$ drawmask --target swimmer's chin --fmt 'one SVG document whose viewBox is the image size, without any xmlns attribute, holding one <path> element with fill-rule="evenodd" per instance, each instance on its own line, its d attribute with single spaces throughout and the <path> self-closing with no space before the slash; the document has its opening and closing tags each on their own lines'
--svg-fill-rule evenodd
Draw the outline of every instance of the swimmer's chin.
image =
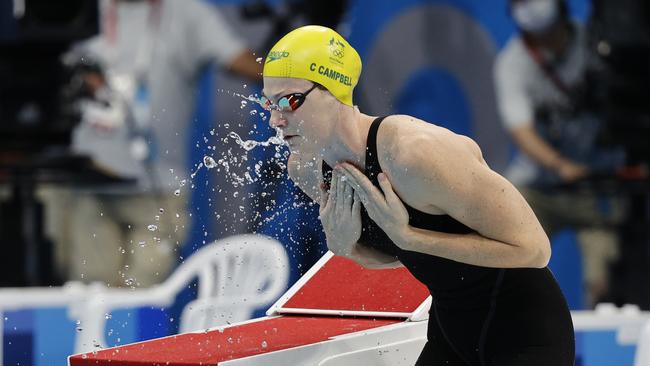
<svg viewBox="0 0 650 366">
<path fill-rule="evenodd" d="M 286 135 L 288 136 L 284 136 L 284 140 L 285 144 L 291 148 L 295 147 L 297 143 L 301 138 L 301 136 L 297 135 Z"/>
</svg>

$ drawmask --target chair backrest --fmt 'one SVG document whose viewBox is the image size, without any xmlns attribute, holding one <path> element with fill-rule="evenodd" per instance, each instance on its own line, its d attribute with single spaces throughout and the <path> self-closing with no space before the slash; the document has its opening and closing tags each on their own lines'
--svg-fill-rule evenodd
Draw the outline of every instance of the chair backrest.
<svg viewBox="0 0 650 366">
<path fill-rule="evenodd" d="M 289 262 L 285 251 L 280 243 L 270 238 L 257 235 L 241 235 L 222 240 L 217 246 L 202 249 L 193 255 L 207 258 L 198 260 L 191 266 L 200 265 L 198 298 L 185 306 L 181 316 L 180 331 L 187 332 L 250 319 L 253 311 L 274 301 L 286 290 L 289 273 Z"/>
<path fill-rule="evenodd" d="M 278 241 L 262 235 L 246 234 L 221 239 L 203 247 L 183 262 L 164 283 L 145 289 L 103 289 L 87 299 L 82 306 L 78 307 L 78 316 L 84 326 L 84 331 L 80 333 L 76 341 L 75 352 L 84 352 L 99 346 L 105 346 L 105 314 L 120 308 L 139 307 L 150 305 L 163 306 L 170 306 L 178 294 L 198 277 L 199 287 L 197 299 L 188 304 L 181 315 L 180 331 L 184 332 L 217 326 L 227 322 L 247 320 L 254 310 L 265 305 L 269 305 L 286 290 L 289 273 L 288 257 L 283 247 Z"/>
</svg>

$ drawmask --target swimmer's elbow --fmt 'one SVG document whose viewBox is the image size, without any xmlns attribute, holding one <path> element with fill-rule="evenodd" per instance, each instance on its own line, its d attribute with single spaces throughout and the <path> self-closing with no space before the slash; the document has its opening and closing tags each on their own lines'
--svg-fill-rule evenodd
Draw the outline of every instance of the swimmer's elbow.
<svg viewBox="0 0 650 366">
<path fill-rule="evenodd" d="M 367 269 L 391 269 L 403 267 L 403 264 L 399 261 L 395 261 L 382 263 L 378 262 L 360 261 L 356 261 L 358 264 Z"/>
<path fill-rule="evenodd" d="M 391 262 L 380 263 L 378 262 L 366 262 L 362 263 L 356 262 L 359 263 L 363 268 L 370 269 L 391 269 L 403 267 L 405 266 L 399 261 L 393 261 Z"/>
<path fill-rule="evenodd" d="M 551 247 L 548 239 L 541 244 L 539 244 L 533 247 L 531 255 L 531 260 L 530 267 L 535 268 L 545 268 L 549 263 L 551 256 Z"/>
<path fill-rule="evenodd" d="M 550 248 L 547 250 L 543 250 L 539 251 L 535 261 L 533 265 L 534 268 L 544 268 L 548 266 L 550 259 L 551 254 L 550 252 Z"/>
</svg>

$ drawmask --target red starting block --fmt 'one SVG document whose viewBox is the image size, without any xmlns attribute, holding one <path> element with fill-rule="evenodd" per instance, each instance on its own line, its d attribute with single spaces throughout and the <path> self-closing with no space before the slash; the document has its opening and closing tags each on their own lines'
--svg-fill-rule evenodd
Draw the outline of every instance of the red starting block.
<svg viewBox="0 0 650 366">
<path fill-rule="evenodd" d="M 351 365 L 368 364 L 413 365 L 426 339 L 426 321 L 431 300 L 427 288 L 419 282 L 404 268 L 376 270 L 365 269 L 352 261 L 328 253 L 318 262 L 267 311 L 267 317 L 199 332 L 179 335 L 72 356 L 68 359 L 71 366 L 92 365 L 168 365 L 172 366 L 205 365 L 235 366 L 240 365 Z"/>
</svg>

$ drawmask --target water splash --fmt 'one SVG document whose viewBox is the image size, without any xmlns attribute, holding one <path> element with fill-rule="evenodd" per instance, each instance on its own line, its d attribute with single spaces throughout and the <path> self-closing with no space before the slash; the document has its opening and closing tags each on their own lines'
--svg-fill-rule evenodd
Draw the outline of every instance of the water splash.
<svg viewBox="0 0 650 366">
<path fill-rule="evenodd" d="M 231 132 L 227 135 L 231 138 L 234 139 L 236 143 L 244 149 L 244 150 L 249 151 L 258 146 L 267 147 L 271 145 L 287 145 L 283 137 L 283 133 L 281 129 L 275 128 L 276 135 L 271 137 L 265 141 L 248 140 L 244 141 L 236 132 Z"/>
<path fill-rule="evenodd" d="M 253 216 L 251 223 L 255 222 L 256 226 L 279 221 L 288 210 L 302 206 L 305 204 L 290 202 L 280 202 L 264 197 L 269 195 L 268 191 L 274 191 L 281 188 L 275 186 L 284 184 L 284 181 L 274 181 L 281 178 L 286 172 L 286 159 L 290 153 L 284 140 L 282 130 L 276 129 L 274 136 L 270 136 L 266 141 L 246 140 L 242 131 L 235 132 L 231 130 L 232 123 L 220 123 L 221 130 L 219 134 L 213 129 L 196 141 L 196 148 L 203 146 L 210 152 L 203 156 L 202 160 L 195 165 L 195 171 L 190 175 L 188 184 L 192 189 L 196 180 L 196 174 L 204 167 L 209 170 L 215 170 L 217 174 L 225 177 L 224 181 L 237 188 L 256 183 L 261 183 L 258 193 L 242 191 L 234 193 L 230 192 L 236 203 L 240 200 L 252 202 Z M 249 110 L 247 114 L 251 119 L 257 116 L 263 121 L 267 120 L 269 114 L 259 109 L 260 99 L 257 95 L 245 95 L 225 90 L 217 90 L 221 92 L 226 92 L 230 95 L 241 98 L 240 108 Z M 251 156 L 247 152 L 259 146 L 272 147 L 276 151 L 266 160 L 258 160 L 250 161 Z M 259 123 L 253 125 L 247 135 L 252 135 L 259 131 Z M 180 195 L 183 185 L 182 178 L 176 177 L 179 185 L 175 195 Z M 240 148 L 221 148 L 230 142 L 235 142 Z M 211 192 L 221 193 L 222 189 L 217 185 Z M 263 211 L 273 211 L 270 216 L 264 217 Z M 214 209 L 210 209 L 219 220 L 220 216 Z M 239 205 L 239 211 L 244 212 L 244 205 Z M 208 197 L 208 206 L 212 207 L 212 200 Z M 224 231 L 229 231 L 229 227 L 225 227 Z M 239 127 L 245 127 L 240 124 L 235 123 Z M 208 185 L 208 179 L 204 182 Z"/>
</svg>

